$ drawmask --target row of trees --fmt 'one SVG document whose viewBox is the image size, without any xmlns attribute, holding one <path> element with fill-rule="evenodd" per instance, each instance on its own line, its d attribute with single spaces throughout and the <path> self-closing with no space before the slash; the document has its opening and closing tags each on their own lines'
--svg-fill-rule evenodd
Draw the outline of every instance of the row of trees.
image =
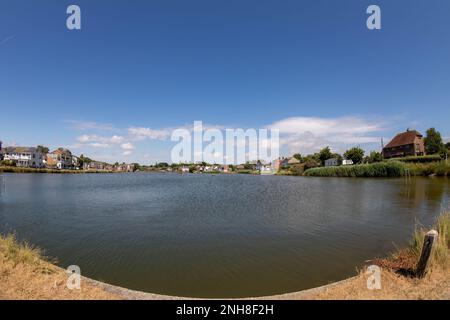
<svg viewBox="0 0 450 320">
<path fill-rule="evenodd" d="M 373 151 L 368 155 L 366 157 L 364 149 L 357 147 L 353 147 L 346 151 L 341 155 L 338 153 L 333 153 L 329 147 L 325 147 L 318 152 L 304 157 L 299 153 L 292 155 L 307 167 L 312 167 L 321 165 L 324 166 L 327 159 L 337 158 L 340 163 L 345 159 L 352 160 L 354 164 L 369 163 L 374 163 L 383 161 L 383 156 L 381 152 Z M 444 157 L 450 153 L 450 142 L 444 144 L 441 134 L 435 128 L 431 128 L 426 131 L 426 136 L 424 140 L 426 153 L 430 155 L 438 154 Z"/>
<path fill-rule="evenodd" d="M 378 159 L 382 160 L 382 155 L 378 152 L 372 152 L 369 157 L 364 158 L 365 152 L 362 148 L 358 147 L 354 147 L 348 150 L 342 155 L 338 153 L 333 153 L 328 145 L 317 153 L 311 154 L 303 157 L 301 154 L 295 154 L 292 156 L 309 167 L 320 166 L 320 165 L 324 166 L 326 160 L 334 158 L 338 159 L 341 164 L 343 159 L 347 159 L 352 160 L 354 164 L 359 164 L 366 160 L 373 162 L 377 161 Z"/>
</svg>

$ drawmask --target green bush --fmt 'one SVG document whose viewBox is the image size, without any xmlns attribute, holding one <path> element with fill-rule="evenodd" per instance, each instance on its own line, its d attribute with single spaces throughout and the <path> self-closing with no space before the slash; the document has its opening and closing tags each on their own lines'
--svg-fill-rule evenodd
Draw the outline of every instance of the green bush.
<svg viewBox="0 0 450 320">
<path fill-rule="evenodd" d="M 371 164 L 354 165 L 350 166 L 328 167 L 315 168 L 305 171 L 304 175 L 307 176 L 335 177 L 400 177 L 406 175 L 407 171 L 407 167 L 404 163 L 400 162 L 383 162 Z"/>
<path fill-rule="evenodd" d="M 450 176 L 450 164 L 447 164 L 445 161 L 428 163 L 406 163 L 398 161 L 387 161 L 379 163 L 336 167 L 325 167 L 309 169 L 303 175 L 308 176 L 335 177 L 399 177 L 407 175 L 416 176 L 427 176 L 431 175 L 444 176 Z"/>
<path fill-rule="evenodd" d="M 450 165 L 445 162 L 446 161 L 440 161 L 442 162 L 424 163 L 411 163 L 407 164 L 407 167 L 410 171 L 411 175 L 420 176 L 425 176 L 434 175 L 434 174 L 438 176 L 449 176 L 450 174 Z"/>
<path fill-rule="evenodd" d="M 411 156 L 400 158 L 392 158 L 387 161 L 398 161 L 410 163 L 422 163 L 437 162 L 442 160 L 441 156 L 437 154 L 436 155 L 416 156 Z"/>
<path fill-rule="evenodd" d="M 16 162 L 15 162 L 11 160 L 2 160 L 4 161 L 0 161 L 0 166 L 7 166 L 14 167 L 16 166 Z"/>
</svg>

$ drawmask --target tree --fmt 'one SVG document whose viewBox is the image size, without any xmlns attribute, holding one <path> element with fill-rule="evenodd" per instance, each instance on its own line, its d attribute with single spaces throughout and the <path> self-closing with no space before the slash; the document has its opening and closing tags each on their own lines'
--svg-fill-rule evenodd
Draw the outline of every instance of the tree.
<svg viewBox="0 0 450 320">
<path fill-rule="evenodd" d="M 301 162 L 302 161 L 302 157 L 301 154 L 297 153 L 293 155 L 293 157 Z"/>
<path fill-rule="evenodd" d="M 447 144 L 445 145 L 448 150 L 450 150 L 450 142 L 447 142 L 449 143 L 445 143 Z"/>
<path fill-rule="evenodd" d="M 444 146 L 441 135 L 435 128 L 431 128 L 426 131 L 426 136 L 424 140 L 426 153 L 431 155 L 433 154 L 437 154 L 442 152 L 444 148 Z"/>
<path fill-rule="evenodd" d="M 49 152 L 49 148 L 41 145 L 38 145 L 37 147 L 37 151 L 43 154 L 48 154 Z"/>
<path fill-rule="evenodd" d="M 376 151 L 372 151 L 369 156 L 366 157 L 367 163 L 374 163 L 383 161 L 383 157 L 381 153 Z"/>
<path fill-rule="evenodd" d="M 165 162 L 159 162 L 161 163 L 158 163 L 157 162 L 156 167 L 160 168 L 164 168 L 169 167 L 169 164 Z"/>
<path fill-rule="evenodd" d="M 319 155 L 319 159 L 322 165 L 324 165 L 326 160 L 330 159 L 333 156 L 331 152 L 330 147 L 326 147 L 321 150 L 320 149 Z"/>
<path fill-rule="evenodd" d="M 311 169 L 309 168 L 314 168 L 319 166 L 319 163 L 312 158 L 309 158 L 305 161 L 304 166 L 304 170 Z"/>
<path fill-rule="evenodd" d="M 365 153 L 364 150 L 359 147 L 353 147 L 345 152 L 344 154 L 344 158 L 351 160 L 352 160 L 354 164 L 358 164 L 362 162 Z"/>
</svg>

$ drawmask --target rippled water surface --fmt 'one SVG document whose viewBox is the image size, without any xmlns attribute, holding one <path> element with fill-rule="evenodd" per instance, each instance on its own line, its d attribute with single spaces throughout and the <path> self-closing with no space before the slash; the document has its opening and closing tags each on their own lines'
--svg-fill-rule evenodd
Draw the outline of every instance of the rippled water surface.
<svg viewBox="0 0 450 320">
<path fill-rule="evenodd" d="M 255 296 L 289 292 L 309 288 L 342 279 L 355 273 L 356 267 L 368 259 L 389 253 L 397 246 L 404 246 L 409 240 L 416 224 L 431 225 L 441 210 L 448 207 L 450 182 L 446 179 L 419 178 L 410 180 L 400 179 L 358 179 L 233 175 L 119 174 L 60 175 L 32 174 L 3 174 L 0 195 L 0 231 L 5 232 L 15 230 L 19 237 L 45 249 L 47 255 L 57 258 L 60 266 L 79 265 L 83 275 L 129 288 L 151 292 L 176 295 L 206 297 L 232 297 Z"/>
</svg>

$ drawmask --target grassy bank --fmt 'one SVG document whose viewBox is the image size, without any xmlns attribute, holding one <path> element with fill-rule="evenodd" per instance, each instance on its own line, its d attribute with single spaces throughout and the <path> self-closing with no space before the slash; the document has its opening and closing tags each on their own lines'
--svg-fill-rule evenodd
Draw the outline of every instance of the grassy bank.
<svg viewBox="0 0 450 320">
<path fill-rule="evenodd" d="M 331 177 L 400 177 L 408 175 L 415 176 L 427 176 L 431 175 L 444 176 L 450 176 L 450 164 L 448 164 L 444 161 L 428 163 L 411 163 L 396 161 L 385 161 L 379 163 L 348 166 L 312 168 L 304 172 L 304 176 Z"/>
<path fill-rule="evenodd" d="M 34 168 L 18 167 L 4 166 L 0 166 L 0 173 L 43 173 L 64 174 L 73 174 L 94 173 L 113 173 L 113 171 L 109 171 L 89 170 L 68 170 L 48 169 L 44 168 L 40 169 Z"/>
<path fill-rule="evenodd" d="M 24 242 L 19 243 L 14 235 L 0 236 L 0 299 L 47 299 L 51 300 L 58 299 L 117 299 L 118 297 L 103 290 L 82 281 L 81 285 L 81 289 L 70 290 L 66 287 L 67 275 L 65 271 L 48 262 L 40 250 Z"/>
<path fill-rule="evenodd" d="M 369 261 L 370 264 L 375 264 L 381 268 L 381 290 L 367 290 L 367 283 L 368 275 L 363 271 L 356 277 L 340 285 L 328 289 L 311 297 L 313 299 L 364 299 L 368 300 L 379 299 L 415 299 L 419 300 L 430 299 L 450 299 L 450 213 L 445 213 L 440 216 L 435 228 L 439 233 L 438 243 L 434 251 L 430 270 L 424 278 L 420 279 L 415 276 L 415 269 L 421 253 L 424 237 L 427 230 L 423 229 L 417 230 L 409 247 L 398 251 L 386 258 Z"/>
</svg>

